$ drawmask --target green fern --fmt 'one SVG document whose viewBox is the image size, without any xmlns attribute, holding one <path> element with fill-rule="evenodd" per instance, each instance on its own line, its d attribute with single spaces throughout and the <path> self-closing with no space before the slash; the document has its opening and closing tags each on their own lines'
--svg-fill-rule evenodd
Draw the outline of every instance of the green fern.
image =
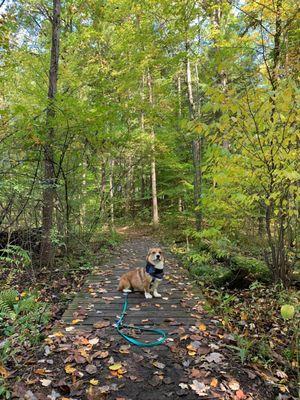
<svg viewBox="0 0 300 400">
<path fill-rule="evenodd" d="M 2 254 L 0 257 L 0 261 L 4 261 L 6 263 L 11 264 L 15 264 L 16 266 L 23 265 L 27 267 L 32 264 L 31 263 L 31 259 L 29 253 L 21 247 L 16 245 L 10 245 L 3 249 L 2 250 Z"/>
<path fill-rule="evenodd" d="M 8 313 L 12 311 L 13 311 L 13 306 L 17 303 L 19 294 L 17 290 L 13 289 L 6 289 L 8 290 L 1 291 L 0 294 L 0 313 Z"/>
<path fill-rule="evenodd" d="M 31 297 L 26 297 L 21 300 L 18 305 L 18 312 L 21 313 L 29 313 L 40 309 L 40 304 L 36 302 L 36 298 L 33 296 L 29 296 Z"/>
</svg>

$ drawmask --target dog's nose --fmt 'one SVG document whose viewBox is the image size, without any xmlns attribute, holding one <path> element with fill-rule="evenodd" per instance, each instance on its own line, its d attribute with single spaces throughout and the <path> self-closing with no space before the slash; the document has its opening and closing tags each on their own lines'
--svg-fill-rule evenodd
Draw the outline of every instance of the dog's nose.
<svg viewBox="0 0 300 400">
<path fill-rule="evenodd" d="M 157 253 L 156 258 L 159 259 L 160 257 L 159 253 L 158 255 Z"/>
</svg>

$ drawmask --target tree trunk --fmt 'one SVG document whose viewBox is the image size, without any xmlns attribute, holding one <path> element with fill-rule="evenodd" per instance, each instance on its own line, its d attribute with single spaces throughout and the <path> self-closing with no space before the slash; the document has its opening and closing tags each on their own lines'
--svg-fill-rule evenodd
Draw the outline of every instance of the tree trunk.
<svg viewBox="0 0 300 400">
<path fill-rule="evenodd" d="M 157 228 L 159 221 L 158 207 L 157 192 L 156 166 L 155 153 L 155 134 L 153 126 L 151 128 L 151 175 L 152 197 L 152 216 L 153 228 Z M 153 95 L 152 80 L 150 72 L 148 70 L 148 75 L 147 80 L 149 91 L 149 102 L 152 108 L 154 107 Z"/>
<path fill-rule="evenodd" d="M 49 74 L 48 97 L 48 105 L 46 117 L 47 133 L 47 140 L 44 146 L 44 184 L 43 197 L 42 220 L 42 224 L 43 234 L 41 246 L 40 263 L 46 266 L 51 266 L 53 262 L 53 250 L 51 240 L 51 231 L 53 224 L 53 214 L 55 191 L 55 181 L 54 156 L 52 144 L 54 140 L 53 118 L 55 117 L 55 109 L 54 104 L 57 91 L 58 72 L 59 52 L 60 28 L 60 18 L 61 0 L 53 0 L 53 12 L 51 20 L 52 28 L 52 39 L 50 65 Z"/>
<path fill-rule="evenodd" d="M 196 230 L 200 232 L 202 225 L 202 198 L 201 200 L 202 194 L 202 172 L 201 168 L 202 150 L 202 139 L 200 138 L 193 141 L 193 148 L 194 174 L 194 202 L 196 222 Z"/>
<path fill-rule="evenodd" d="M 110 200 L 110 211 L 111 225 L 113 229 L 114 227 L 114 179 L 113 181 L 114 175 L 114 167 L 115 161 L 112 159 L 110 162 L 110 174 L 109 178 Z"/>
<path fill-rule="evenodd" d="M 192 148 L 193 154 L 194 176 L 194 197 L 195 219 L 195 226 L 197 231 L 201 230 L 202 220 L 201 198 L 202 196 L 202 173 L 201 169 L 202 157 L 202 141 L 200 137 L 192 141 Z M 186 47 L 187 54 L 186 63 L 186 73 L 187 89 L 190 117 L 191 121 L 195 119 L 196 113 L 193 93 L 192 82 L 191 68 L 188 53 L 188 44 Z"/>
<path fill-rule="evenodd" d="M 103 160 L 101 164 L 101 173 L 100 192 L 100 205 L 99 209 L 100 211 L 100 221 L 103 218 L 105 210 L 105 196 L 106 178 L 106 171 L 105 160 Z"/>
<path fill-rule="evenodd" d="M 80 216 L 80 226 L 83 231 L 84 229 L 86 214 L 86 194 L 87 180 L 86 182 L 87 176 L 87 172 L 86 174 L 87 168 L 87 163 L 86 159 L 84 159 L 82 165 L 83 170 L 82 175 L 82 190 L 81 197 Z"/>
</svg>

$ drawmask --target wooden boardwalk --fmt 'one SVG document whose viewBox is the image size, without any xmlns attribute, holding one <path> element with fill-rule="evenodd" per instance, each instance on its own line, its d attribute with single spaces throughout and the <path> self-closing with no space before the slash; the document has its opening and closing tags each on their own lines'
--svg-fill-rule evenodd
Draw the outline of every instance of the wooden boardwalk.
<svg viewBox="0 0 300 400">
<path fill-rule="evenodd" d="M 166 276 L 159 290 L 163 298 L 145 299 L 142 293 L 129 293 L 129 303 L 125 323 L 160 328 L 168 331 L 168 337 L 164 345 L 148 348 L 129 345 L 116 331 L 114 327 L 116 316 L 120 315 L 125 296 L 117 290 L 119 276 L 127 270 L 145 265 L 148 248 L 159 244 L 146 237 L 141 236 L 124 241 L 107 262 L 95 267 L 94 271 L 87 279 L 83 287 L 64 314 L 56 332 L 48 338 L 48 352 L 56 373 L 55 388 L 62 388 L 64 395 L 69 393 L 73 400 L 151 400 L 156 399 L 169 400 L 198 400 L 199 396 L 211 400 L 237 400 L 237 395 L 246 400 L 264 400 L 272 398 L 268 388 L 252 368 L 250 380 L 248 374 L 249 368 L 241 365 L 236 355 L 228 346 L 235 338 L 224 330 L 221 319 L 208 316 L 202 307 L 203 303 L 185 272 L 170 254 L 166 255 Z M 137 339 L 144 341 L 155 340 L 152 334 L 144 334 Z"/>
<path fill-rule="evenodd" d="M 75 298 L 62 317 L 63 322 L 67 325 L 67 330 L 74 329 L 91 331 L 105 323 L 104 321 L 109 321 L 110 325 L 106 329 L 100 328 L 102 333 L 117 336 L 113 326 L 116 320 L 116 316 L 121 314 L 124 298 L 123 293 L 117 291 L 118 279 L 125 271 L 145 265 L 145 258 L 148 248 L 158 244 L 149 239 L 137 239 L 129 240 L 118 248 L 117 253 L 109 262 L 95 268 L 93 274 L 88 277 L 81 291 Z M 147 327 L 159 327 L 167 331 L 170 337 L 184 331 L 181 327 L 187 329 L 196 322 L 191 313 L 187 296 L 191 296 L 191 300 L 195 300 L 189 290 L 190 284 L 175 259 L 167 255 L 165 273 L 166 277 L 159 288 L 162 298 L 145 299 L 143 293 L 129 293 L 129 303 L 125 323 L 139 325 Z M 153 340 L 152 334 L 143 335 L 144 340 Z"/>
</svg>

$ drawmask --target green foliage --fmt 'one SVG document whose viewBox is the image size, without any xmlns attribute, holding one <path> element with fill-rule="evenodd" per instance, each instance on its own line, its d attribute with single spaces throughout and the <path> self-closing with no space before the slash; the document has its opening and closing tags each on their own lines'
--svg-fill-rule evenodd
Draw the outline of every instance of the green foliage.
<svg viewBox="0 0 300 400">
<path fill-rule="evenodd" d="M 15 290 L 11 289 L 0 291 L 0 329 L 1 335 L 5 338 L 3 345 L 0 350 L 0 360 L 4 362 L 18 351 L 18 348 L 13 346 L 16 343 L 21 346 L 25 341 L 33 345 L 39 342 L 42 336 L 40 329 L 40 327 L 47 323 L 50 317 L 48 304 L 39 301 L 36 295 L 24 293 L 20 294 Z"/>
<path fill-rule="evenodd" d="M 31 264 L 31 259 L 29 253 L 21 247 L 16 245 L 8 245 L 7 247 L 1 250 L 0 261 L 1 265 L 3 263 L 11 265 L 11 266 L 14 265 L 18 267 L 20 266 L 29 267 Z"/>
<path fill-rule="evenodd" d="M 32 264 L 32 261 L 28 251 L 24 250 L 22 247 L 14 245 L 10 245 L 5 248 L 1 250 L 0 261 L 0 274 L 4 277 L 3 282 L 1 286 L 3 288 L 10 288 L 14 280 L 18 275 L 28 271 Z"/>
<path fill-rule="evenodd" d="M 252 257 L 236 254 L 237 250 L 233 243 L 229 241 L 226 237 L 219 237 L 218 231 L 214 229 L 210 229 L 195 234 L 197 240 L 201 240 L 194 247 L 188 250 L 174 247 L 174 251 L 182 258 L 184 264 L 198 281 L 209 286 L 221 286 L 225 285 L 236 286 L 247 286 L 256 281 L 267 282 L 270 280 L 270 272 L 266 264 L 261 260 Z"/>
<path fill-rule="evenodd" d="M 295 309 L 293 305 L 286 304 L 282 306 L 280 312 L 281 310 L 281 314 L 282 318 L 287 319 L 285 320 L 292 319 L 294 317 L 295 313 Z"/>
<path fill-rule="evenodd" d="M 263 261 L 249 257 L 244 256 L 240 255 L 236 255 L 230 258 L 230 268 L 234 273 L 243 272 L 245 276 L 245 279 L 249 279 L 253 281 L 259 280 L 263 282 L 268 282 L 270 279 L 270 272 L 267 266 Z"/>
<path fill-rule="evenodd" d="M 253 347 L 253 343 L 254 342 L 249 339 L 239 335 L 236 335 L 235 338 L 237 342 L 237 346 L 232 345 L 228 345 L 229 348 L 231 348 L 236 351 L 242 364 L 243 364 L 250 358 L 251 354 L 251 348 Z"/>
</svg>

